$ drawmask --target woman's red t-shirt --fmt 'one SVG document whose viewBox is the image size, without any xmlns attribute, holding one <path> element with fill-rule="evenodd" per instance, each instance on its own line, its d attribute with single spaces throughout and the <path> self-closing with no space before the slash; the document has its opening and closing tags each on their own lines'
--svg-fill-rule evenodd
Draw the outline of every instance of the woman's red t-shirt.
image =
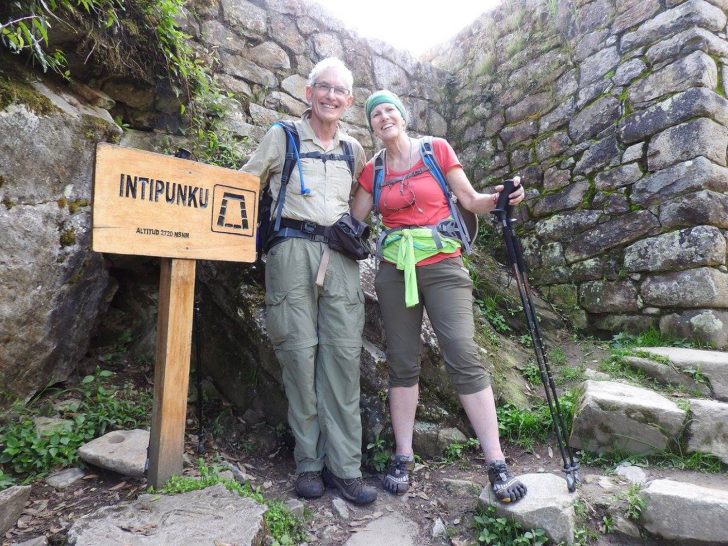
<svg viewBox="0 0 728 546">
<path fill-rule="evenodd" d="M 378 207 L 384 224 L 387 228 L 407 226 L 431 226 L 450 216 L 448 201 L 438 183 L 428 170 L 399 182 L 386 186 L 387 181 L 422 169 L 424 164 L 420 156 L 418 160 L 409 170 L 399 172 L 385 170 L 384 183 L 380 190 Z M 447 141 L 441 138 L 432 138 L 433 152 L 444 175 L 454 168 L 463 168 L 454 151 Z M 373 195 L 374 159 L 371 159 L 365 166 L 358 180 L 363 189 Z M 419 262 L 418 266 L 436 263 L 444 259 L 461 255 L 461 250 L 451 253 L 440 253 Z M 414 141 L 413 146 L 417 148 L 414 152 L 419 156 L 419 141 Z"/>
</svg>

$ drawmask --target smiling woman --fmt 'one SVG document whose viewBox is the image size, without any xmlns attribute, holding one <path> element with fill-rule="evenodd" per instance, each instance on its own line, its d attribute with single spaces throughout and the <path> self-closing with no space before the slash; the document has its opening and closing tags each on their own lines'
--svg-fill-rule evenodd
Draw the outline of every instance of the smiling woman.
<svg viewBox="0 0 728 546">
<path fill-rule="evenodd" d="M 388 0 L 369 0 L 369 2 L 342 2 L 338 0 L 315 0 L 329 12 L 364 37 L 380 39 L 400 49 L 406 49 L 418 56 L 432 47 L 448 40 L 473 21 L 481 14 L 494 8 L 500 4 L 500 0 L 485 0 L 477 2 L 470 0 L 450 0 L 444 10 L 442 1 L 426 0 L 401 0 L 395 3 Z"/>
</svg>

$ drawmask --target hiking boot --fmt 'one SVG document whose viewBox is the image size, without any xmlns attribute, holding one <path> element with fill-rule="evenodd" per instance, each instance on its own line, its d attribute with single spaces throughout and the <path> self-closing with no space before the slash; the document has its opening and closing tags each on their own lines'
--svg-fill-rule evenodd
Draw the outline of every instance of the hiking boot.
<svg viewBox="0 0 728 546">
<path fill-rule="evenodd" d="M 496 460 L 487 464 L 487 473 L 494 493 L 497 499 L 503 503 L 509 503 L 518 501 L 526 495 L 527 490 L 526 486 L 510 473 L 504 460 Z"/>
<path fill-rule="evenodd" d="M 295 486 L 295 490 L 298 496 L 305 498 L 317 498 L 322 496 L 324 492 L 324 486 L 320 471 L 307 471 L 298 475 Z"/>
<path fill-rule="evenodd" d="M 323 479 L 327 486 L 337 488 L 342 497 L 355 504 L 362 505 L 371 504 L 377 497 L 377 492 L 375 488 L 364 485 L 362 478 L 343 479 L 336 476 L 324 466 L 323 473 Z"/>
<path fill-rule="evenodd" d="M 396 495 L 402 495 L 408 491 L 409 487 L 409 481 L 408 472 L 412 467 L 414 460 L 413 456 L 401 455 L 393 455 L 389 468 L 383 479 L 383 487 L 389 492 Z"/>
</svg>

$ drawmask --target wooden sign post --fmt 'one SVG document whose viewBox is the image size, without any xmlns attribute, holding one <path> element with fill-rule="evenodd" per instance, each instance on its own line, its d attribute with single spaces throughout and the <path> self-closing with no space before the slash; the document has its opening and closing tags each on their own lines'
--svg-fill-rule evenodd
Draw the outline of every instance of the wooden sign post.
<svg viewBox="0 0 728 546">
<path fill-rule="evenodd" d="M 154 380 L 154 399 L 149 450 L 148 483 L 160 489 L 172 474 L 181 474 L 189 376 L 196 259 L 255 262 L 255 234 L 259 188 L 259 179 L 249 174 L 158 154 L 102 143 L 97 148 L 94 184 L 92 250 L 102 252 L 161 257 L 160 285 Z"/>
</svg>

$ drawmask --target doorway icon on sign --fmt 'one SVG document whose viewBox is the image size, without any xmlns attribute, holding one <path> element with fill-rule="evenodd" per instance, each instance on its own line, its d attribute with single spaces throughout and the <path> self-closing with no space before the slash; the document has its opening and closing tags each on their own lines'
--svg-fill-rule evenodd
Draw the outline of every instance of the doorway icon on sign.
<svg viewBox="0 0 728 546">
<path fill-rule="evenodd" d="M 257 192 L 221 185 L 215 185 L 213 189 L 212 231 L 237 235 L 252 237 L 257 219 Z"/>
</svg>

